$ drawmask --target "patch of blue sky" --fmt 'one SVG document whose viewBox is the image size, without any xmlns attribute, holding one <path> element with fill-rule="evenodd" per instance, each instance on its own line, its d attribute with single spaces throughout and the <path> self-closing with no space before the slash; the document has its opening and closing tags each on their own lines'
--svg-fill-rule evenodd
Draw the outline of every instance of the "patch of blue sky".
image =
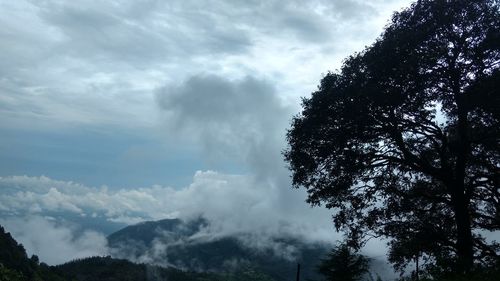
<svg viewBox="0 0 500 281">
<path fill-rule="evenodd" d="M 105 185 L 111 188 L 127 188 L 148 187 L 155 184 L 181 188 L 191 183 L 194 173 L 199 170 L 214 170 L 226 173 L 241 174 L 245 172 L 243 166 L 228 159 L 219 162 L 211 160 L 207 162 L 195 146 L 170 142 L 146 130 L 137 131 L 123 130 L 115 128 L 76 127 L 70 129 L 45 131 L 41 130 L 29 130 L 6 128 L 0 128 L 0 176 L 22 175 L 35 176 L 45 175 L 57 180 L 72 181 L 95 187 Z"/>
</svg>

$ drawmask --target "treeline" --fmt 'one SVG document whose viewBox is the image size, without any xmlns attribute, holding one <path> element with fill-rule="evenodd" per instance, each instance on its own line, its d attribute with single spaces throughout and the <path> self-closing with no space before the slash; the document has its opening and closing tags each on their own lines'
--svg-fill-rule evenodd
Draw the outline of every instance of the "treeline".
<svg viewBox="0 0 500 281">
<path fill-rule="evenodd" d="M 92 257 L 76 260 L 62 265 L 56 266 L 57 270 L 64 273 L 67 278 L 80 281 L 102 280 L 107 281 L 128 281 L 145 281 L 158 280 L 181 281 L 234 281 L 238 280 L 245 281 L 273 281 L 271 278 L 251 267 L 245 267 L 233 272 L 227 273 L 190 272 L 177 269 L 144 264 L 138 264 L 122 259 L 115 259 L 108 256 L 106 257 Z"/>
</svg>

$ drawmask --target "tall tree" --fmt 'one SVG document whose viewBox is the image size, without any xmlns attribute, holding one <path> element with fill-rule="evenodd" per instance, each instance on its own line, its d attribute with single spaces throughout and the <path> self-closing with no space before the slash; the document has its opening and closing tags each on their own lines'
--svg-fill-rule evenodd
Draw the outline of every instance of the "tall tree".
<svg viewBox="0 0 500 281">
<path fill-rule="evenodd" d="M 362 243 L 368 236 L 381 236 L 390 238 L 392 262 L 403 265 L 420 257 L 429 265 L 464 273 L 470 271 L 475 263 L 495 263 L 498 259 L 499 247 L 498 243 L 487 243 L 478 230 L 499 231 L 500 227 L 500 22 L 499 1 L 493 0 L 420 0 L 407 9 L 395 14 L 384 32 L 374 44 L 346 59 L 340 71 L 327 74 L 311 97 L 303 99 L 303 112 L 294 118 L 287 136 L 289 146 L 283 154 L 293 174 L 293 186 L 307 188 L 309 203 L 335 209 L 333 218 L 336 229 L 343 230 L 351 241 Z"/>
</svg>

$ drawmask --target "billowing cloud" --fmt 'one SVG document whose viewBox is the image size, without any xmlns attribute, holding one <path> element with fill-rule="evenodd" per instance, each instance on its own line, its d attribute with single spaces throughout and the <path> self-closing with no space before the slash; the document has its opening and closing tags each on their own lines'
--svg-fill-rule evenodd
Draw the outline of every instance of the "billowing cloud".
<svg viewBox="0 0 500 281">
<path fill-rule="evenodd" d="M 230 158 L 245 162 L 252 169 L 253 175 L 263 178 L 275 177 L 284 166 L 280 153 L 283 147 L 285 135 L 285 129 L 292 115 L 290 107 L 284 105 L 277 95 L 276 89 L 271 82 L 249 76 L 236 80 L 232 80 L 213 75 L 194 75 L 179 85 L 175 85 L 163 87 L 158 93 L 158 101 L 160 106 L 166 113 L 165 122 L 171 131 L 179 133 L 203 147 L 205 153 L 213 159 L 221 158 L 225 159 Z"/>
<path fill-rule="evenodd" d="M 107 254 L 107 242 L 105 236 L 97 232 L 91 231 L 87 231 L 79 232 L 72 227 L 59 224 L 47 218 L 39 216 L 31 216 L 23 219 L 0 219 L 0 223 L 5 227 L 6 231 L 11 232 L 14 238 L 25 247 L 28 255 L 37 255 L 42 261 L 51 265 L 60 264 L 74 259 Z"/>
</svg>

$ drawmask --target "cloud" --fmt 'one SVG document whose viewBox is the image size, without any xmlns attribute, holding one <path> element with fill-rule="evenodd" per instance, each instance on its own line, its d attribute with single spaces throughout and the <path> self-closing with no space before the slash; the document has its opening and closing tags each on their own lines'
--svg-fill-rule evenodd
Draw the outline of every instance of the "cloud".
<svg viewBox="0 0 500 281">
<path fill-rule="evenodd" d="M 280 152 L 283 146 L 286 126 L 292 115 L 292 110 L 279 99 L 276 91 L 271 82 L 250 76 L 235 80 L 231 80 L 220 76 L 199 74 L 192 76 L 179 85 L 169 85 L 162 88 L 158 91 L 157 98 L 159 105 L 166 113 L 165 123 L 171 131 L 178 133 L 200 145 L 205 153 L 212 159 L 222 158 L 239 159 L 243 161 L 253 170 L 253 174 L 265 178 L 273 175 L 284 166 L 282 162 Z"/>
<path fill-rule="evenodd" d="M 107 58 L 120 60 L 126 63 L 132 63 L 136 65 L 156 63 L 168 59 L 168 57 L 186 55 L 190 56 L 211 53 L 228 53 L 243 52 L 251 44 L 245 32 L 232 25 L 218 24 L 220 15 L 215 13 L 206 13 L 199 11 L 193 3 L 182 4 L 174 2 L 169 4 L 155 3 L 151 2 L 140 8 L 142 13 L 137 13 L 134 9 L 143 4 L 125 3 L 120 5 L 102 3 L 98 4 L 89 1 L 85 5 L 69 3 L 44 3 L 39 5 L 41 17 L 48 23 L 58 29 L 63 34 L 63 41 L 62 48 L 73 55 L 89 57 L 93 59 Z"/>
<path fill-rule="evenodd" d="M 242 232 L 259 233 L 266 235 L 278 235 L 282 233 L 295 233 L 313 240 L 331 240 L 331 225 L 328 211 L 321 209 L 312 209 L 302 202 L 304 197 L 297 197 L 298 201 L 278 202 L 286 198 L 280 196 L 281 191 L 257 181 L 250 176 L 221 174 L 213 171 L 195 173 L 192 184 L 181 189 L 159 186 L 145 188 L 110 190 L 105 187 L 99 188 L 87 187 L 73 183 L 52 180 L 46 177 L 37 178 L 24 176 L 0 178 L 0 189 L 2 193 L 0 200 L 1 211 L 4 217 L 17 218 L 27 216 L 42 216 L 50 213 L 69 212 L 80 216 L 105 218 L 110 221 L 132 224 L 144 220 L 171 218 L 181 218 L 188 219 L 203 216 L 211 223 L 211 235 L 223 235 Z M 56 194 L 57 200 L 47 200 L 47 197 Z M 288 190 L 290 192 L 303 193 L 299 191 Z"/>
<path fill-rule="evenodd" d="M 50 219 L 39 216 L 31 216 L 21 219 L 0 219 L 0 223 L 6 228 L 6 231 L 11 232 L 14 238 L 25 247 L 28 255 L 35 255 L 39 256 L 40 260 L 51 265 L 60 264 L 74 259 L 98 255 L 101 256 L 107 254 L 107 242 L 105 236 L 97 232 L 91 231 L 85 231 L 77 233 L 76 229 L 66 226 L 58 224 Z"/>
<path fill-rule="evenodd" d="M 65 124 L 108 124 L 124 126 L 151 126 L 155 119 L 153 91 L 165 81 L 181 81 L 201 71 L 239 78 L 257 72 L 271 78 L 277 89 L 295 97 L 306 94 L 313 90 L 322 73 L 338 66 L 342 58 L 372 41 L 380 32 L 390 12 L 407 1 L 380 1 L 369 4 L 355 0 L 329 1 L 172 1 L 106 2 L 84 1 L 76 3 L 64 1 L 20 1 L 0 3 L 4 15 L 0 20 L 0 35 L 3 43 L 0 47 L 0 99 L 0 112 L 4 117 L 1 126 L 56 127 Z"/>
</svg>

